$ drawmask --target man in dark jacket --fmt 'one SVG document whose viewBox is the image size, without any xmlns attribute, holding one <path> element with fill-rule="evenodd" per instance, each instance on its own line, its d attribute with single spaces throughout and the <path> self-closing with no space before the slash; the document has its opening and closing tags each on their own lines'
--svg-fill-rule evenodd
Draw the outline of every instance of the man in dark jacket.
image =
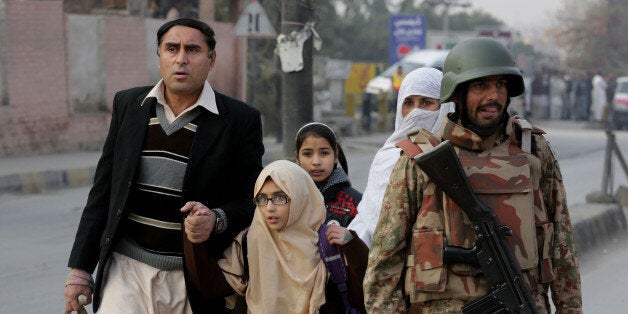
<svg viewBox="0 0 628 314">
<path fill-rule="evenodd" d="M 93 312 L 122 313 L 162 312 L 175 313 L 207 312 L 216 313 L 224 310 L 224 300 L 207 298 L 191 283 L 188 266 L 195 264 L 186 260 L 189 247 L 201 248 L 203 253 L 219 258 L 238 232 L 250 224 L 254 209 L 252 194 L 254 182 L 262 168 L 261 158 L 264 152 L 260 113 L 252 107 L 214 91 L 206 80 L 216 60 L 214 31 L 206 24 L 189 18 L 166 22 L 157 32 L 159 64 L 162 80 L 153 87 L 140 87 L 118 92 L 114 99 L 110 129 L 97 168 L 93 185 L 80 222 L 68 264 L 70 268 L 65 288 L 66 310 L 79 310 L 78 295 L 87 295 L 89 304 L 93 293 Z M 184 207 L 205 206 L 211 210 L 209 215 L 185 218 Z M 185 236 L 182 225 L 190 224 L 190 232 Z M 97 266 L 96 281 L 92 280 L 91 274 Z"/>
</svg>

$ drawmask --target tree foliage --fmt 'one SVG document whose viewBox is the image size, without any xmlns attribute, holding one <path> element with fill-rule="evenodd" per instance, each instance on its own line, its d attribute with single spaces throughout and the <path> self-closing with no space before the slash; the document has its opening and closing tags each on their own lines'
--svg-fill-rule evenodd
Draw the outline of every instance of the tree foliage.
<svg viewBox="0 0 628 314">
<path fill-rule="evenodd" d="M 628 61 L 625 57 L 628 53 L 628 33 L 624 31 L 628 26 L 628 7 L 623 0 L 600 0 L 575 4 L 567 2 L 564 9 L 557 16 L 557 25 L 551 29 L 550 33 L 561 46 L 565 47 L 567 52 L 565 63 L 570 68 L 593 72 L 600 71 L 605 72 L 613 72 L 619 74 L 628 74 Z"/>
<path fill-rule="evenodd" d="M 353 0 L 349 1 L 331 0 L 318 0 L 314 4 L 318 20 L 317 29 L 323 41 L 323 47 L 320 54 L 328 57 L 366 62 L 386 62 L 388 54 L 390 16 L 395 13 L 410 14 L 423 14 L 426 18 L 427 30 L 441 30 L 443 26 L 443 10 L 422 2 L 418 4 L 412 0 Z M 503 22 L 482 11 L 474 10 L 470 14 L 463 11 L 449 14 L 449 30 L 468 30 L 472 31 L 479 26 L 502 26 Z"/>
</svg>

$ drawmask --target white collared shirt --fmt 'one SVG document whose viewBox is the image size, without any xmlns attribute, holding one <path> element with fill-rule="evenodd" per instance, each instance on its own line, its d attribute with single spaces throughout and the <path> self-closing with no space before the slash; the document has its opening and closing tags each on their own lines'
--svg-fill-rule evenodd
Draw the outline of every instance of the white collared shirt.
<svg viewBox="0 0 628 314">
<path fill-rule="evenodd" d="M 153 97 L 156 98 L 159 104 L 163 105 L 166 118 L 171 124 L 179 118 L 183 116 L 188 112 L 199 106 L 200 106 L 215 114 L 219 114 L 216 102 L 214 90 L 206 80 L 202 91 L 196 103 L 182 111 L 177 117 L 165 100 L 164 91 L 163 78 L 154 86 L 141 103 L 142 106 L 147 98 Z"/>
</svg>

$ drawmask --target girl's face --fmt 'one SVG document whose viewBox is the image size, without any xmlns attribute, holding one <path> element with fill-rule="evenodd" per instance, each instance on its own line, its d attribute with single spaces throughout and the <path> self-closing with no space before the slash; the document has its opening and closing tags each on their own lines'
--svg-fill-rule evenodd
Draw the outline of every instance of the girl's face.
<svg viewBox="0 0 628 314">
<path fill-rule="evenodd" d="M 334 168 L 335 163 L 338 161 L 336 152 L 333 149 L 330 144 L 325 138 L 313 135 L 309 135 L 303 142 L 301 147 L 296 156 L 297 163 L 305 170 L 306 170 L 313 179 L 316 184 L 321 184 L 325 182 L 331 174 Z"/>
<path fill-rule="evenodd" d="M 272 179 L 268 179 L 262 186 L 255 198 L 256 204 L 264 219 L 266 224 L 271 230 L 280 231 L 287 225 L 290 211 L 290 200 L 287 194 L 282 191 L 275 183 Z M 264 205 L 259 204 L 266 202 L 268 203 Z"/>
</svg>

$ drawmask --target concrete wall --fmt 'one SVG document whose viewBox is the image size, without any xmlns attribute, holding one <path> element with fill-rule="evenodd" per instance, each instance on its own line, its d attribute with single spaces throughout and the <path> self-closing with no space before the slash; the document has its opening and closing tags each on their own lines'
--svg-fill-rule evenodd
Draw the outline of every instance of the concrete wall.
<svg viewBox="0 0 628 314">
<path fill-rule="evenodd" d="M 76 112 L 92 112 L 104 109 L 105 95 L 104 96 L 105 86 L 104 82 L 105 72 L 105 68 L 101 60 L 104 60 L 104 53 L 102 38 L 102 30 L 103 18 L 99 16 L 70 14 L 67 17 L 69 68 L 70 77 L 69 81 L 70 87 L 70 104 L 72 109 Z"/>
<path fill-rule="evenodd" d="M 84 149 L 100 149 L 107 133 L 113 98 L 117 91 L 135 86 L 155 84 L 160 78 L 156 53 L 156 31 L 166 21 L 132 16 L 63 14 L 63 1 L 50 0 L 40 1 L 0 0 L 0 67 L 0 156 L 17 155 L 28 155 Z M 243 100 L 245 93 L 243 75 L 245 62 L 240 62 L 245 48 L 245 40 L 235 37 L 232 24 L 207 21 L 216 31 L 218 60 L 208 80 L 217 91 Z"/>
<path fill-rule="evenodd" d="M 66 59 L 65 24 L 61 1 L 39 1 L 35 2 L 5 1 L 4 6 L 2 36 L 7 39 L 3 44 L 3 69 L 6 75 L 6 91 L 7 103 L 3 103 L 0 108 L 0 154 L 15 154 L 23 152 L 49 151 L 59 148 L 63 135 L 71 124 L 68 107 L 68 92 Z"/>
</svg>

